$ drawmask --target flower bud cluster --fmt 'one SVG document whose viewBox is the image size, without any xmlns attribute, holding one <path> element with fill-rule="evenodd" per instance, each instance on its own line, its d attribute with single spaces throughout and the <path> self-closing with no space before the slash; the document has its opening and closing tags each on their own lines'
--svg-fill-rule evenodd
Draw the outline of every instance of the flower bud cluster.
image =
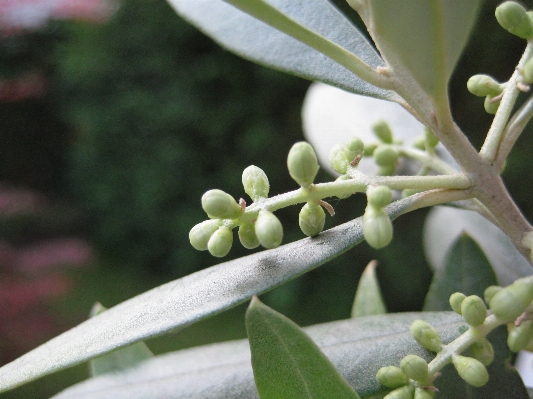
<svg viewBox="0 0 533 399">
<path fill-rule="evenodd" d="M 501 26 L 512 34 L 526 40 L 529 40 L 533 38 L 533 22 L 531 13 L 526 11 L 520 4 L 514 1 L 506 1 L 496 8 L 495 15 L 498 22 Z"/>
<path fill-rule="evenodd" d="M 509 286 L 500 289 L 491 296 L 489 303 L 489 307 L 492 313 L 500 320 L 510 322 L 516 320 L 527 308 L 533 300 L 533 277 L 525 277 L 517 280 Z"/>
<path fill-rule="evenodd" d="M 389 216 L 383 208 L 390 203 L 392 196 L 391 190 L 386 186 L 370 186 L 367 191 L 367 197 L 368 203 L 363 216 L 363 231 L 365 239 L 370 246 L 377 249 L 383 248 L 389 244 L 393 236 L 393 227 Z"/>
<path fill-rule="evenodd" d="M 505 84 L 501 84 L 488 75 L 478 74 L 480 75 L 475 75 L 470 78 L 467 83 L 467 87 L 470 92 L 476 96 L 481 97 L 485 97 L 484 106 L 487 113 L 491 114 L 495 114 L 499 108 L 501 97 Z"/>
<path fill-rule="evenodd" d="M 396 163 L 399 157 L 399 153 L 393 145 L 394 139 L 391 128 L 385 121 L 382 120 L 375 123 L 372 127 L 373 132 L 381 142 L 372 152 L 374 160 L 378 166 L 378 170 L 377 175 L 384 176 L 389 176 L 394 174 Z"/>
<path fill-rule="evenodd" d="M 329 161 L 332 168 L 337 172 L 343 175 L 347 173 L 348 167 L 359 161 L 357 159 L 363 156 L 365 151 L 365 145 L 362 140 L 357 137 L 352 137 L 347 143 L 335 145 L 331 150 L 329 156 Z"/>
</svg>

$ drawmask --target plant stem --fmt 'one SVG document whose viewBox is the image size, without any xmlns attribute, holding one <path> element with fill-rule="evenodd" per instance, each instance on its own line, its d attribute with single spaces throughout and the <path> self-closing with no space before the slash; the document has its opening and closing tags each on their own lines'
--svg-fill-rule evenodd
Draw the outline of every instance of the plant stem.
<svg viewBox="0 0 533 399">
<path fill-rule="evenodd" d="M 458 172 L 454 168 L 447 164 L 435 155 L 411 147 L 399 146 L 398 149 L 401 156 L 405 156 L 420 162 L 425 166 L 439 173 L 446 174 L 454 174 Z"/>
</svg>

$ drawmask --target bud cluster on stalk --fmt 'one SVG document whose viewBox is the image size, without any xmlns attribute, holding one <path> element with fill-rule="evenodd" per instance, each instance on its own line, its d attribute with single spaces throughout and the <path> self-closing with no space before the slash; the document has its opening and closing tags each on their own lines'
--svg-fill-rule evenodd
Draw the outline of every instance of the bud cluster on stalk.
<svg viewBox="0 0 533 399">
<path fill-rule="evenodd" d="M 499 107 L 501 100 L 501 95 L 505 87 L 505 83 L 501 84 L 488 75 L 479 74 L 471 77 L 467 82 L 467 90 L 474 95 L 480 97 L 485 97 L 484 106 L 486 112 L 490 114 L 495 114 Z"/>
</svg>

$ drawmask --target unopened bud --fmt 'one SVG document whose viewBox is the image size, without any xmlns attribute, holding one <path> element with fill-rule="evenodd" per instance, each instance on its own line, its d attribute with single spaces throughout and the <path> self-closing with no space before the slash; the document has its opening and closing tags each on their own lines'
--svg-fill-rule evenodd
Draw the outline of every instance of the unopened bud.
<svg viewBox="0 0 533 399">
<path fill-rule="evenodd" d="M 471 77 L 467 82 L 467 87 L 470 93 L 476 96 L 482 97 L 491 96 L 496 96 L 500 94 L 503 89 L 499 83 L 491 77 L 487 75 L 478 74 Z"/>
<path fill-rule="evenodd" d="M 268 179 L 264 171 L 260 168 L 256 166 L 252 165 L 244 169 L 242 176 L 242 183 L 244 187 L 244 191 L 248 194 L 253 201 L 255 201 L 259 198 L 263 197 L 264 198 L 268 197 L 269 189 L 270 188 Z"/>
<path fill-rule="evenodd" d="M 533 280 L 530 278 L 516 280 L 513 284 L 503 288 L 493 296 L 489 304 L 490 309 L 500 320 L 507 321 L 512 321 L 522 314 L 533 300 Z"/>
<path fill-rule="evenodd" d="M 472 326 L 478 326 L 484 323 L 487 313 L 487 309 L 482 299 L 476 295 L 472 295 L 467 297 L 462 301 L 461 306 L 461 313 L 466 323 Z"/>
<path fill-rule="evenodd" d="M 304 234 L 310 237 L 316 236 L 323 230 L 325 222 L 325 213 L 321 206 L 317 204 L 313 203 L 306 203 L 302 208 L 299 214 L 299 225 L 301 229 Z"/>
<path fill-rule="evenodd" d="M 413 337 L 420 345 L 429 350 L 433 352 L 440 352 L 442 348 L 442 342 L 441 338 L 436 330 L 431 325 L 424 321 L 420 320 L 416 320 L 410 325 L 410 330 Z"/>
<path fill-rule="evenodd" d="M 498 22 L 502 27 L 511 33 L 521 38 L 528 40 L 533 37 L 533 26 L 530 19 L 525 10 L 521 5 L 513 1 L 507 1 L 496 8 L 495 15 Z"/>
<path fill-rule="evenodd" d="M 362 156 L 364 152 L 364 144 L 362 140 L 357 137 L 353 137 L 344 145 L 345 149 L 344 150 L 346 155 L 350 162 L 351 162 L 355 159 L 354 158 L 358 156 Z"/>
<path fill-rule="evenodd" d="M 376 163 L 380 166 L 387 166 L 394 165 L 398 159 L 399 155 L 397 150 L 389 144 L 384 144 L 377 147 L 373 154 L 374 159 Z"/>
<path fill-rule="evenodd" d="M 392 199 L 392 192 L 389 187 L 382 185 L 376 186 L 370 186 L 367 190 L 367 196 L 368 204 L 377 209 L 381 209 L 390 203 Z"/>
<path fill-rule="evenodd" d="M 384 143 L 391 144 L 393 141 L 393 137 L 391 129 L 387 122 L 383 120 L 380 120 L 372 125 L 372 129 L 375 135 Z"/>
<path fill-rule="evenodd" d="M 301 186 L 306 189 L 310 187 L 314 180 L 319 168 L 317 157 L 313 148 L 308 142 L 298 142 L 292 146 L 287 159 L 287 164 L 290 176 Z"/>
<path fill-rule="evenodd" d="M 207 220 L 196 225 L 190 230 L 189 235 L 189 239 L 191 244 L 196 250 L 203 251 L 208 249 L 207 245 L 209 240 L 213 233 L 217 230 L 219 226 L 218 221 L 214 220 Z"/>
<path fill-rule="evenodd" d="M 501 102 L 501 101 L 492 102 L 494 96 L 492 96 L 488 95 L 485 99 L 484 104 L 485 111 L 489 114 L 496 114 L 497 111 Z"/>
<path fill-rule="evenodd" d="M 350 162 L 346 153 L 344 145 L 340 144 L 336 144 L 331 150 L 329 156 L 329 161 L 332 168 L 337 172 L 343 175 L 346 174 L 348 166 Z"/>
<path fill-rule="evenodd" d="M 470 349 L 470 353 L 472 357 L 479 361 L 486 366 L 490 365 L 494 359 L 494 350 L 490 342 L 485 338 L 484 338 L 479 341 L 477 341 L 471 345 Z"/>
<path fill-rule="evenodd" d="M 255 228 L 254 224 L 248 223 L 239 226 L 238 233 L 239 239 L 244 248 L 253 249 L 259 246 L 260 244 L 255 232 Z"/>
<path fill-rule="evenodd" d="M 379 166 L 377 171 L 376 174 L 378 176 L 390 176 L 394 175 L 395 169 L 395 165 L 393 164 L 385 166 Z"/>
<path fill-rule="evenodd" d="M 208 242 L 208 249 L 211 255 L 218 257 L 222 257 L 226 256 L 229 252 L 232 246 L 233 240 L 233 234 L 231 230 L 225 227 L 221 227 L 216 231 L 215 231 L 211 237 Z"/>
<path fill-rule="evenodd" d="M 489 380 L 489 376 L 486 367 L 479 361 L 475 359 L 468 357 L 457 355 L 452 357 L 453 363 L 460 377 L 464 380 L 469 384 L 475 387 L 480 387 L 486 384 Z"/>
<path fill-rule="evenodd" d="M 373 143 L 365 143 L 364 150 L 364 156 L 372 156 L 374 152 L 378 145 L 379 144 Z"/>
<path fill-rule="evenodd" d="M 215 189 L 207 191 L 203 196 L 201 200 L 203 209 L 210 217 L 222 219 L 234 219 L 239 217 L 242 213 L 242 208 L 231 195 L 228 194 L 221 190 Z"/>
<path fill-rule="evenodd" d="M 509 332 L 507 341 L 509 349 L 514 352 L 518 352 L 526 348 L 528 344 L 533 336 L 533 321 L 529 320 L 521 322 L 520 326 L 513 326 Z"/>
<path fill-rule="evenodd" d="M 387 366 L 379 369 L 376 375 L 376 378 L 379 383 L 387 387 L 391 388 L 395 388 L 400 387 L 409 383 L 409 379 L 405 373 L 398 367 L 392 366 Z"/>
<path fill-rule="evenodd" d="M 409 384 L 402 387 L 396 389 L 392 391 L 383 398 L 384 399 L 413 399 L 414 391 L 414 387 L 410 384 Z"/>
<path fill-rule="evenodd" d="M 425 137 L 426 149 L 430 151 L 433 151 L 438 144 L 439 140 L 431 130 L 426 127 L 425 130 Z"/>
<path fill-rule="evenodd" d="M 423 383 L 427 381 L 428 377 L 428 365 L 426 361 L 420 357 L 415 355 L 407 355 L 401 360 L 400 365 L 401 370 L 411 379 L 418 381 Z"/>
<path fill-rule="evenodd" d="M 260 243 L 264 247 L 268 249 L 276 248 L 281 244 L 283 236 L 283 229 L 281 223 L 277 217 L 272 213 L 268 211 L 260 211 L 257 219 L 255 223 L 255 232 Z"/>
<path fill-rule="evenodd" d="M 425 389 L 421 387 L 416 387 L 415 390 L 414 398 L 412 399 L 430 399 L 434 398 L 435 394 L 435 392 L 430 390 Z"/>
<path fill-rule="evenodd" d="M 458 292 L 451 294 L 449 301 L 451 307 L 457 314 L 461 315 L 461 305 L 463 301 L 466 297 L 465 295 L 459 292 Z"/>
<path fill-rule="evenodd" d="M 502 288 L 503 287 L 494 285 L 486 288 L 484 292 L 484 299 L 487 304 L 489 304 L 491 300 L 496 293 L 502 289 Z"/>
<path fill-rule="evenodd" d="M 525 64 L 522 71 L 522 75 L 526 83 L 531 84 L 533 83 L 533 58 L 530 58 Z"/>
<path fill-rule="evenodd" d="M 393 235 L 393 227 L 390 219 L 387 213 L 382 209 L 378 210 L 371 206 L 367 206 L 363 218 L 363 231 L 365 239 L 370 246 L 376 249 L 382 248 L 386 246 L 391 242 Z"/>
</svg>

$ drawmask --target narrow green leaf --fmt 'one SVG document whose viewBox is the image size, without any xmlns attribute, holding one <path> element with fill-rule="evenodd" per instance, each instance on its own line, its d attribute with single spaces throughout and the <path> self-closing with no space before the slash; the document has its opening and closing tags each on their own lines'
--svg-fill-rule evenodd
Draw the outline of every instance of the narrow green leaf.
<svg viewBox="0 0 533 399">
<path fill-rule="evenodd" d="M 366 82 L 344 67 L 319 51 L 276 29 L 284 29 L 294 34 L 302 41 L 304 37 L 323 46 L 326 40 L 348 53 L 354 55 L 373 68 L 383 65 L 383 61 L 373 47 L 356 27 L 326 0 L 268 0 L 239 2 L 250 11 L 263 18 L 267 23 L 260 21 L 221 0 L 168 0 L 178 14 L 193 24 L 225 48 L 245 58 L 263 65 L 305 78 L 324 82 L 351 92 L 398 102 L 399 98 L 393 91 L 381 89 Z M 275 28 L 266 23 L 275 24 Z"/>
<path fill-rule="evenodd" d="M 261 399 L 277 399 L 292 398 L 296 399 L 315 398 L 347 399 L 359 397 L 313 341 L 294 322 L 263 304 L 254 296 L 246 313 L 246 324 L 250 344 L 255 383 Z"/>
<path fill-rule="evenodd" d="M 382 314 L 386 314 L 387 312 L 386 308 L 375 272 L 377 262 L 374 260 L 369 263 L 365 269 L 360 279 L 351 313 L 351 318 Z"/>
<path fill-rule="evenodd" d="M 267 250 L 208 268 L 160 286 L 128 300 L 88 320 L 0 368 L 0 393 L 45 375 L 83 362 L 136 342 L 177 330 L 249 300 L 253 295 L 260 294 L 315 268 L 362 242 L 363 238 L 361 217 L 324 232 L 312 240 L 305 239 L 288 244 L 272 250 Z M 407 198 L 391 204 L 386 208 L 392 220 L 410 206 L 413 199 Z"/>
<path fill-rule="evenodd" d="M 435 272 L 430 288 L 425 300 L 424 310 L 450 310 L 449 297 L 455 292 L 460 292 L 466 295 L 476 295 L 482 298 L 485 289 L 491 285 L 497 285 L 497 279 L 490 263 L 486 257 L 483 251 L 475 241 L 468 234 L 464 233 L 456 239 L 449 251 L 446 260 L 445 267 Z"/>
<path fill-rule="evenodd" d="M 107 373 L 121 371 L 137 365 L 143 361 L 155 356 L 143 341 L 141 341 L 93 359 L 89 363 L 90 373 L 93 377 Z M 97 302 L 93 307 L 91 311 L 90 317 L 93 317 L 104 312 L 106 308 Z"/>
</svg>

